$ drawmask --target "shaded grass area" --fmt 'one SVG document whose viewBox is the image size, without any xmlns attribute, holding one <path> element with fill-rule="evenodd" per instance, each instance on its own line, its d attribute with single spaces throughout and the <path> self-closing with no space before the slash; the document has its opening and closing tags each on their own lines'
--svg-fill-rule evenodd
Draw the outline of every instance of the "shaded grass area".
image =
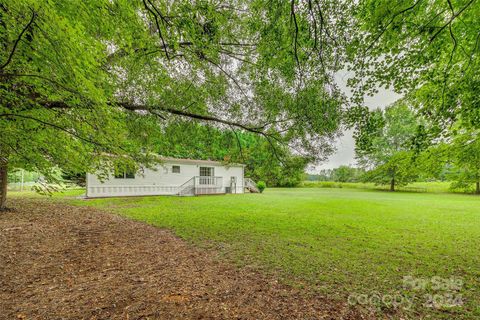
<svg viewBox="0 0 480 320">
<path fill-rule="evenodd" d="M 393 193 L 360 189 L 305 188 L 301 189 L 269 189 L 263 194 L 191 197 L 151 197 L 86 200 L 69 200 L 71 203 L 108 209 L 133 219 L 174 230 L 176 234 L 197 245 L 217 249 L 229 259 L 241 265 L 250 265 L 269 273 L 274 273 L 290 284 L 321 292 L 331 298 L 345 299 L 352 294 L 402 295 L 414 300 L 414 310 L 400 311 L 414 316 L 430 314 L 437 318 L 480 318 L 480 197 L 466 195 L 419 193 Z M 429 295 L 439 295 L 448 300 L 447 294 L 461 295 L 464 306 L 431 308 L 423 306 L 429 299 Z M 463 283 L 459 291 L 434 289 L 431 284 L 432 276 L 446 280 L 457 276 Z M 427 286 L 418 290 L 404 287 L 403 277 L 410 277 L 428 281 Z M 391 306 L 376 302 L 375 306 L 388 313 Z M 58 198 L 79 194 L 79 191 L 71 191 Z"/>
</svg>

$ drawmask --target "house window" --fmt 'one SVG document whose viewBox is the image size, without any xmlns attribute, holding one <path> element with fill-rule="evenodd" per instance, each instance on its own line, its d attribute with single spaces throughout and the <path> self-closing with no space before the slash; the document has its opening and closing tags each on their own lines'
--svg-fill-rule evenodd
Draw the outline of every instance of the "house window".
<svg viewBox="0 0 480 320">
<path fill-rule="evenodd" d="M 214 168 L 212 167 L 200 167 L 200 176 L 214 177 Z"/>
<path fill-rule="evenodd" d="M 201 185 L 211 185 L 215 184 L 214 172 L 214 168 L 212 167 L 200 167 L 200 176 L 198 182 Z"/>
<path fill-rule="evenodd" d="M 172 173 L 180 173 L 180 166 L 176 165 L 172 166 Z"/>
</svg>

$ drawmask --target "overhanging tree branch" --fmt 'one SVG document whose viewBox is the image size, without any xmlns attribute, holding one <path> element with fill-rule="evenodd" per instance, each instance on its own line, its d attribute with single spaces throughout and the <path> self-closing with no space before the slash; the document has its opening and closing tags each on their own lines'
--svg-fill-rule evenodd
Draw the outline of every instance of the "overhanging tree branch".
<svg viewBox="0 0 480 320">
<path fill-rule="evenodd" d="M 219 117 L 208 115 L 204 115 L 190 112 L 185 110 L 181 110 L 169 107 L 154 105 L 143 105 L 124 102 L 110 102 L 109 106 L 117 106 L 130 111 L 145 111 L 160 117 L 166 119 L 157 112 L 159 111 L 175 115 L 198 120 L 223 124 L 243 129 L 243 130 L 264 136 L 270 136 L 260 128 L 247 125 L 239 122 L 227 120 Z M 69 109 L 74 107 L 63 101 L 49 101 L 37 100 L 32 102 L 34 102 L 48 109 Z M 30 118 L 33 120 L 43 121 L 32 117 L 15 114 L 0 114 L 0 117 L 16 116 L 17 117 Z M 49 123 L 44 124 L 54 127 L 56 126 Z M 63 132 L 67 129 L 59 127 Z"/>
<path fill-rule="evenodd" d="M 143 0 L 144 5 L 147 10 L 153 15 L 157 28 L 158 34 L 162 44 L 162 46 L 164 49 L 165 54 L 168 60 L 170 60 L 170 59 L 166 44 L 165 43 L 160 26 L 157 15 L 147 4 L 145 0 Z M 148 0 L 147 0 L 150 4 L 152 3 Z"/>
<path fill-rule="evenodd" d="M 264 135 L 265 133 L 257 128 L 246 125 L 238 122 L 232 121 L 209 115 L 203 115 L 190 112 L 162 106 L 150 106 L 135 104 L 124 102 L 117 102 L 111 104 L 116 105 L 121 107 L 127 110 L 134 111 L 145 111 L 149 112 L 154 111 L 161 111 L 176 115 L 199 120 L 219 123 L 240 128 L 253 133 Z"/>
<path fill-rule="evenodd" d="M 300 65 L 297 48 L 298 44 L 298 37 L 299 29 L 298 25 L 297 20 L 295 9 L 295 0 L 291 0 L 291 16 L 293 20 L 295 29 L 294 38 L 294 54 L 297 64 Z"/>
<path fill-rule="evenodd" d="M 417 0 L 414 4 L 406 8 L 401 10 L 394 14 L 387 24 L 379 33 L 370 44 L 365 51 L 366 52 L 370 51 L 371 49 L 375 44 L 383 35 L 387 30 L 389 27 L 395 20 L 398 16 L 409 11 L 414 9 L 422 0 Z"/>
<path fill-rule="evenodd" d="M 430 43 L 448 26 L 460 15 L 474 2 L 477 0 L 470 0 L 465 6 L 456 13 L 452 13 L 452 15 L 450 19 L 430 38 Z"/>
<path fill-rule="evenodd" d="M 32 10 L 32 15 L 30 20 L 26 26 L 23 29 L 17 38 L 6 62 L 0 66 L 0 70 L 5 68 L 11 61 L 14 55 L 17 48 L 18 44 L 26 31 L 28 30 L 34 21 L 37 15 L 37 13 L 36 12 Z"/>
<path fill-rule="evenodd" d="M 76 90 L 65 86 L 57 81 L 47 77 L 40 75 L 36 74 L 32 74 L 12 73 L 0 73 L 0 78 L 4 78 L 23 77 L 28 77 L 41 79 L 51 83 L 60 88 L 73 94 L 80 95 L 81 95 L 79 91 Z"/>
<path fill-rule="evenodd" d="M 44 120 L 34 117 L 26 115 L 14 114 L 0 114 L 0 117 L 15 117 L 27 119 L 35 121 L 42 124 L 64 132 L 77 138 L 85 142 L 96 145 L 100 146 L 105 147 L 105 146 L 95 141 L 88 138 L 86 138 L 66 128 L 56 124 L 48 122 Z"/>
</svg>

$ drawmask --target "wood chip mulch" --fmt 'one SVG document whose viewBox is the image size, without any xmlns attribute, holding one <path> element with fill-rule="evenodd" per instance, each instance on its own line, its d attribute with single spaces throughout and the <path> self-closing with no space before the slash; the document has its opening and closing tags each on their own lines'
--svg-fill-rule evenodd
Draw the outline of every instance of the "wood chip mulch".
<svg viewBox="0 0 480 320">
<path fill-rule="evenodd" d="M 305 294 L 301 291 L 278 283 L 275 279 L 245 268 L 239 269 L 220 259 L 212 252 L 196 248 L 175 236 L 171 232 L 88 207 L 77 207 L 35 199 L 11 199 L 8 204 L 14 210 L 0 213 L 0 319 L 363 319 L 367 316 L 343 303 Z"/>
</svg>

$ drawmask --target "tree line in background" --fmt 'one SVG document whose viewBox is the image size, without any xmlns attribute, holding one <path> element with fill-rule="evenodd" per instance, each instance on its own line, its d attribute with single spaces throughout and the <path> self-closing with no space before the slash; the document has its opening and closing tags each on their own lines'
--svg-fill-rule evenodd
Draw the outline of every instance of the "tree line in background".
<svg viewBox="0 0 480 320">
<path fill-rule="evenodd" d="M 430 145 L 419 144 L 419 137 L 427 131 L 429 126 L 435 125 L 429 119 L 417 114 L 408 104 L 408 99 L 403 99 L 382 110 L 378 109 L 370 112 L 362 126 L 358 126 L 354 135 L 357 167 L 349 166 L 343 166 L 333 169 L 323 169 L 317 174 L 307 176 L 307 180 L 345 182 L 370 182 L 380 185 L 388 185 L 391 191 L 395 191 L 397 186 L 405 186 L 413 182 L 436 181 L 451 181 L 451 190 L 460 190 L 480 194 L 480 142 L 478 138 L 479 130 L 468 130 L 457 125 L 452 127 L 445 134 L 445 138 L 439 138 Z"/>
<path fill-rule="evenodd" d="M 452 181 L 451 188 L 474 192 L 480 195 L 480 141 L 478 137 L 478 130 L 474 130 L 463 127 L 458 123 L 454 124 L 445 132 L 443 137 L 439 136 L 428 144 L 420 138 L 434 125 L 430 120 L 408 107 L 409 99 L 403 99 L 383 111 L 377 110 L 372 113 L 368 129 L 364 131 L 358 130 L 356 136 L 356 153 L 359 164 L 367 170 L 362 180 L 390 186 L 390 190 L 394 191 L 396 186 L 403 186 L 416 181 Z"/>
<path fill-rule="evenodd" d="M 362 182 L 363 175 L 365 174 L 365 170 L 352 166 L 343 165 L 336 168 L 330 169 L 322 169 L 317 173 L 310 173 L 305 175 L 305 180 L 310 181 L 323 181 L 346 182 L 350 182 L 354 183 L 358 182 Z"/>
</svg>

